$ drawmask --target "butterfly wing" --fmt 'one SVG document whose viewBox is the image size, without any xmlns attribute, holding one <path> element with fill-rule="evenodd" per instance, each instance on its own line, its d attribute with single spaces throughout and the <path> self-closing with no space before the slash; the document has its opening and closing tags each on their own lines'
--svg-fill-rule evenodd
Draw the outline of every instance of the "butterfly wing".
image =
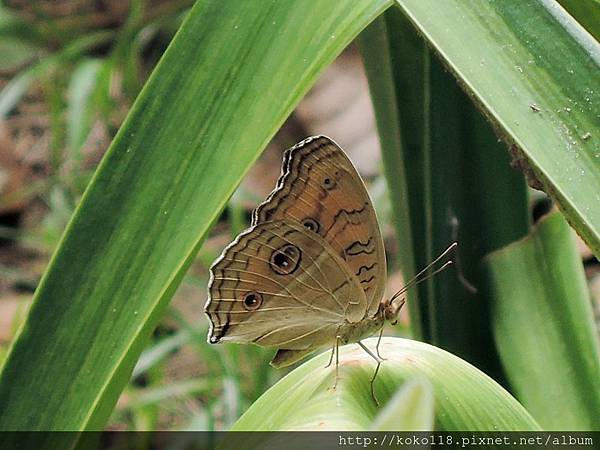
<svg viewBox="0 0 600 450">
<path fill-rule="evenodd" d="M 209 296 L 205 309 L 211 323 L 209 338 L 210 343 L 224 342 L 255 343 L 262 346 L 296 350 L 316 348 L 334 341 L 338 327 L 347 321 L 358 322 L 365 316 L 367 304 L 366 298 L 357 278 L 348 271 L 346 264 L 319 235 L 308 230 L 298 223 L 279 220 L 261 223 L 243 233 L 227 247 L 211 268 L 211 276 L 209 284 Z"/>
<path fill-rule="evenodd" d="M 384 247 L 375 212 L 364 184 L 350 160 L 336 143 L 324 136 L 317 136 L 305 140 L 286 151 L 281 176 L 274 191 L 270 195 L 253 213 L 253 225 L 279 219 L 292 220 L 319 234 L 347 264 L 349 270 L 356 276 L 367 299 L 367 313 L 370 318 L 377 312 L 385 288 L 386 266 Z"/>
</svg>

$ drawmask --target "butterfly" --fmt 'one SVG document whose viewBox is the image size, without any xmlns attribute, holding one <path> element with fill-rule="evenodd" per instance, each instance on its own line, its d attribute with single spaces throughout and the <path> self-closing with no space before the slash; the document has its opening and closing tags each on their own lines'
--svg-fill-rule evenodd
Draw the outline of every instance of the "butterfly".
<svg viewBox="0 0 600 450">
<path fill-rule="evenodd" d="M 253 212 L 251 226 L 227 246 L 211 267 L 205 311 L 210 321 L 208 342 L 252 343 L 278 350 L 270 364 L 278 368 L 288 366 L 327 346 L 332 348 L 330 365 L 338 345 L 356 342 L 378 362 L 374 380 L 382 360 L 377 348 L 376 355 L 360 341 L 382 329 L 385 321 L 395 321 L 404 302 L 403 289 L 389 299 L 383 299 L 386 277 L 386 260 L 383 241 L 373 204 L 359 174 L 342 149 L 327 136 L 315 136 L 302 141 L 285 152 L 281 175 L 274 190 Z"/>
</svg>

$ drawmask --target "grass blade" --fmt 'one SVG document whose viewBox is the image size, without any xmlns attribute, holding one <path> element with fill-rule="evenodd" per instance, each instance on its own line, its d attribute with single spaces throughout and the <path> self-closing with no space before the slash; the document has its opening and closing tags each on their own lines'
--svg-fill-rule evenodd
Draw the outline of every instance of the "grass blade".
<svg viewBox="0 0 600 450">
<path fill-rule="evenodd" d="M 371 430 L 378 431 L 434 431 L 434 396 L 433 387 L 427 379 L 410 380 L 401 386 L 377 416 L 371 426 Z"/>
<path fill-rule="evenodd" d="M 0 119 L 6 118 L 16 104 L 25 93 L 35 78 L 43 74 L 57 65 L 68 62 L 80 56 L 85 52 L 93 48 L 108 42 L 112 36 L 112 32 L 100 31 L 88 35 L 74 41 L 70 44 L 56 53 L 45 57 L 35 64 L 23 70 L 6 84 L 0 92 Z"/>
<path fill-rule="evenodd" d="M 557 203 L 570 223 L 590 246 L 596 255 L 600 255 L 600 140 L 596 135 L 600 97 L 600 45 L 570 16 L 555 2 L 549 0 L 514 2 L 455 0 L 440 2 L 433 0 L 398 0 L 398 5 L 441 57 L 511 146 L 513 159 L 529 169 L 533 181 L 542 185 L 544 189 Z"/>
<path fill-rule="evenodd" d="M 588 32 L 594 36 L 596 40 L 600 40 L 600 0 L 558 0 L 561 5 L 580 23 L 585 27 Z"/>
<path fill-rule="evenodd" d="M 516 396 L 546 430 L 599 430 L 600 392 L 598 385 L 600 378 L 600 353 L 590 300 L 580 258 L 575 248 L 572 232 L 560 214 L 556 213 L 543 219 L 530 236 L 490 255 L 486 260 L 491 282 L 491 290 L 495 300 L 493 313 L 494 333 L 507 376 Z"/>
<path fill-rule="evenodd" d="M 419 330 L 421 338 L 454 352 L 498 379 L 502 378 L 499 360 L 493 349 L 493 340 L 489 323 L 489 303 L 485 297 L 475 292 L 473 285 L 481 289 L 480 261 L 485 254 L 526 235 L 529 229 L 526 185 L 521 175 L 510 167 L 508 155 L 490 127 L 459 88 L 454 80 L 424 46 L 407 19 L 397 9 L 391 9 L 362 33 L 365 48 L 363 52 L 381 139 L 387 178 L 392 194 L 397 193 L 392 204 L 396 209 L 399 248 L 409 262 L 414 257 L 416 268 L 424 267 L 454 240 L 459 242 L 456 268 L 439 275 L 418 286 L 418 302 L 411 305 L 411 323 Z M 368 34 L 381 36 L 366 41 Z M 404 271 L 407 278 L 414 274 Z"/>
<path fill-rule="evenodd" d="M 197 2 L 135 103 L 88 188 L 37 291 L 27 320 L 6 359 L 0 375 L 0 430 L 85 430 L 102 428 L 160 314 L 180 282 L 201 241 L 250 165 L 322 70 L 390 2 L 379 0 L 367 2 L 314 0 L 309 8 L 293 0 L 228 2 L 210 0 Z"/>
<path fill-rule="evenodd" d="M 408 176 L 407 166 L 414 169 L 407 160 L 407 153 L 415 147 L 413 137 L 400 117 L 399 102 L 410 101 L 415 92 L 419 92 L 418 87 L 413 85 L 411 89 L 403 90 L 404 86 L 399 83 L 394 72 L 393 58 L 396 53 L 396 48 L 390 48 L 391 43 L 388 36 L 388 25 L 384 17 L 388 15 L 389 11 L 376 20 L 360 34 L 358 41 L 368 80 L 371 96 L 374 106 L 386 180 L 392 207 L 396 237 L 400 243 L 399 264 L 405 280 L 409 280 L 417 272 L 414 250 L 414 231 L 419 229 L 419 222 L 415 227 L 410 224 L 413 216 L 421 217 L 415 211 L 413 198 L 408 184 L 415 178 Z M 416 289 L 411 289 L 407 292 L 408 306 L 410 311 L 412 331 L 417 338 L 422 336 L 419 302 Z M 411 57 L 425 50 L 423 44 L 410 39 L 412 32 L 407 38 L 396 41 L 402 43 Z M 413 84 L 420 84 L 418 77 Z"/>
</svg>

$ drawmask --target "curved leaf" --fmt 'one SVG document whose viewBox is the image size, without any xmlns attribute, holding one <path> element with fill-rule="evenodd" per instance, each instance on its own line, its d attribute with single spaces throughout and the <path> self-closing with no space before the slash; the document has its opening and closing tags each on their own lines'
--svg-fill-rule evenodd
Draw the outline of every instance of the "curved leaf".
<svg viewBox="0 0 600 450">
<path fill-rule="evenodd" d="M 398 338 L 382 338 L 380 353 L 385 358 L 375 382 L 376 394 L 381 404 L 385 405 L 401 385 L 416 377 L 426 378 L 432 384 L 434 393 L 436 430 L 450 431 L 536 430 L 540 428 L 523 407 L 504 389 L 485 374 L 461 359 L 443 350 L 421 342 Z M 252 405 L 233 427 L 232 431 L 319 430 L 368 430 L 379 410 L 371 396 L 370 381 L 376 364 L 373 359 L 356 344 L 340 348 L 340 371 L 337 386 L 334 390 L 335 370 L 333 366 L 326 367 L 330 352 L 325 352 L 297 368 L 277 383 Z M 372 349 L 376 344 L 377 339 L 372 338 L 362 341 Z"/>
</svg>

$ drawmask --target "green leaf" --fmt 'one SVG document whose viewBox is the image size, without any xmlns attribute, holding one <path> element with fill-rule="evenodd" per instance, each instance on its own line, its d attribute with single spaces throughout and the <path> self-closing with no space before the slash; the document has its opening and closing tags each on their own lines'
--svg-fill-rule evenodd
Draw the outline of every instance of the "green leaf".
<svg viewBox="0 0 600 450">
<path fill-rule="evenodd" d="M 399 266 L 406 281 L 412 278 L 416 272 L 414 227 L 411 230 L 411 219 L 416 216 L 420 217 L 414 205 L 414 197 L 411 197 L 410 182 L 415 178 L 408 175 L 414 167 L 406 156 L 414 143 L 411 139 L 410 131 L 414 129 L 415 122 L 411 122 L 408 130 L 401 127 L 407 122 L 402 122 L 399 109 L 401 102 L 411 112 L 416 105 L 416 111 L 420 111 L 419 105 L 422 79 L 411 72 L 411 82 L 404 85 L 397 75 L 394 56 L 401 52 L 396 48 L 389 48 L 392 44 L 388 38 L 387 24 L 381 16 L 362 32 L 357 40 L 364 63 L 375 113 L 377 126 L 382 153 L 383 165 L 392 208 L 396 237 L 399 242 Z M 423 338 L 417 290 L 412 289 L 406 292 L 410 314 L 412 331 L 416 337 Z M 415 33 L 411 33 L 399 41 L 404 47 L 404 54 L 411 55 L 405 59 L 411 59 L 411 71 L 419 70 L 419 55 L 424 49 L 423 44 L 411 38 Z M 416 230 L 421 225 L 416 222 Z"/>
<path fill-rule="evenodd" d="M 178 349 L 191 340 L 191 335 L 187 330 L 183 330 L 161 340 L 144 351 L 139 358 L 132 373 L 132 377 L 134 378 L 142 374 L 162 361 Z"/>
<path fill-rule="evenodd" d="M 374 431 L 433 431 L 434 423 L 434 397 L 433 386 L 426 378 L 409 380 L 402 385 L 376 417 L 370 428 Z"/>
<path fill-rule="evenodd" d="M 80 148 L 84 143 L 88 135 L 91 128 L 94 109 L 93 100 L 98 78 L 102 67 L 101 61 L 96 59 L 83 60 L 74 70 L 70 80 L 68 95 L 67 120 L 67 145 L 71 153 L 70 157 L 76 160 L 76 163 L 80 162 Z M 78 168 L 78 163 L 74 166 Z"/>
<path fill-rule="evenodd" d="M 319 74 L 361 30 L 390 4 L 384 0 L 366 2 L 314 0 L 309 8 L 293 0 L 228 2 L 208 0 L 196 3 L 134 105 L 93 178 L 39 286 L 27 320 L 12 347 L 0 374 L 0 429 L 59 430 L 85 430 L 102 428 L 155 324 L 184 275 L 201 242 L 241 178 Z"/>
<path fill-rule="evenodd" d="M 408 21 L 398 10 L 392 8 L 361 34 L 365 43 L 363 53 L 381 139 L 388 184 L 392 194 L 397 193 L 394 202 L 399 250 L 408 259 L 414 258 L 417 270 L 427 265 L 453 241 L 458 241 L 455 267 L 419 285 L 417 302 L 410 298 L 411 325 L 417 329 L 421 338 L 449 350 L 473 363 L 497 379 L 501 379 L 500 363 L 495 352 L 489 321 L 489 301 L 481 294 L 483 281 L 479 263 L 485 254 L 526 235 L 529 229 L 527 191 L 522 175 L 510 167 L 508 155 L 491 128 L 439 62 L 428 52 Z M 411 279 L 415 272 L 404 272 L 405 279 Z"/>
<path fill-rule="evenodd" d="M 600 0 L 558 0 L 559 3 L 590 33 L 598 40 L 600 40 Z"/>
<path fill-rule="evenodd" d="M 486 260 L 491 282 L 490 289 L 495 301 L 493 312 L 494 333 L 508 379 L 517 397 L 546 430 L 599 430 L 598 415 L 600 408 L 600 353 L 597 334 L 594 324 L 590 298 L 580 258 L 575 247 L 573 233 L 560 214 L 556 213 L 543 219 L 530 236 L 490 255 Z"/>
<path fill-rule="evenodd" d="M 9 81 L 0 91 L 0 119 L 6 117 L 24 94 L 35 79 L 57 65 L 65 64 L 80 56 L 92 48 L 107 42 L 112 38 L 112 32 L 108 31 L 102 31 L 91 33 L 74 41 L 64 48 L 53 54 L 45 57 L 35 64 L 23 70 Z"/>
<path fill-rule="evenodd" d="M 381 343 L 380 352 L 385 359 L 375 381 L 376 396 L 382 405 L 388 403 L 400 386 L 416 377 L 426 378 L 432 384 L 435 400 L 435 430 L 446 431 L 536 430 L 540 428 L 523 407 L 505 390 L 485 374 L 463 360 L 443 350 L 421 342 L 398 338 L 384 338 Z M 340 347 L 339 379 L 334 390 L 335 370 L 334 365 L 326 367 L 330 352 L 325 352 L 292 371 L 264 394 L 249 408 L 233 427 L 232 431 L 315 430 L 369 430 L 379 410 L 371 396 L 370 383 L 376 364 L 374 360 L 356 344 Z M 377 339 L 371 338 L 363 341 L 370 349 L 376 345 Z"/>
<path fill-rule="evenodd" d="M 600 45 L 554 1 L 502 2 L 498 1 L 452 0 L 441 2 L 434 0 L 397 0 L 398 5 L 432 46 L 511 146 L 514 160 L 529 170 L 531 177 L 541 183 L 548 194 L 556 201 L 570 223 L 590 246 L 596 255 L 600 255 L 600 139 L 597 134 L 600 97 Z"/>
<path fill-rule="evenodd" d="M 24 70 L 16 76 L 12 78 L 2 89 L 0 92 L 0 118 L 4 119 L 7 116 L 27 90 L 34 79 L 34 71 L 28 70 Z"/>
<path fill-rule="evenodd" d="M 39 48 L 43 47 L 47 42 L 44 35 L 34 26 L 32 24 L 25 20 L 3 4 L 0 4 L 0 39 L 17 40 Z"/>
<path fill-rule="evenodd" d="M 2 59 L 0 61 L 0 70 L 3 72 L 9 72 L 15 70 L 21 65 L 29 61 L 37 56 L 41 53 L 41 49 L 35 45 L 19 39 L 8 37 L 4 37 L 0 35 L 0 55 L 2 55 Z"/>
<path fill-rule="evenodd" d="M 178 398 L 185 398 L 198 393 L 206 392 L 208 383 L 207 379 L 193 379 L 181 381 L 172 381 L 165 385 L 153 388 L 140 389 L 129 392 L 125 404 L 119 404 L 116 411 L 123 411 L 142 408 Z"/>
</svg>

